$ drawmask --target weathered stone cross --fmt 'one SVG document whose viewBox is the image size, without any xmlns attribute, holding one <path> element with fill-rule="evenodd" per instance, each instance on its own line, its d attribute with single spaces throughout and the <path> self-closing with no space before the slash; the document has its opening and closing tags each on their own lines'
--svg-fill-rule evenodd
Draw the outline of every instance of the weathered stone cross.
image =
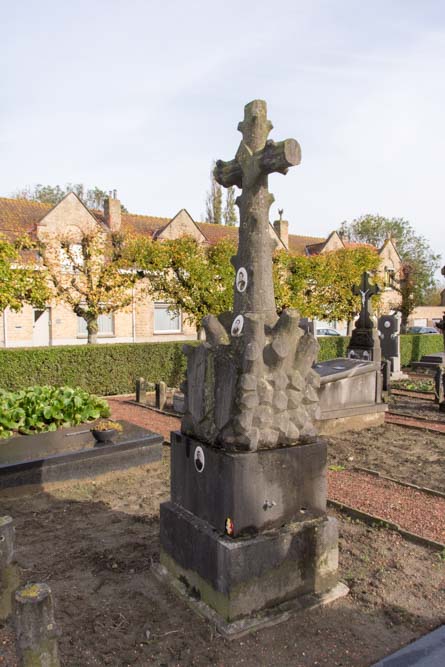
<svg viewBox="0 0 445 667">
<path fill-rule="evenodd" d="M 272 273 L 272 242 L 269 232 L 269 209 L 275 198 L 268 192 L 268 174 L 275 172 L 286 174 L 289 167 L 300 163 L 301 157 L 300 146 L 296 140 L 290 139 L 277 143 L 266 139 L 273 126 L 267 118 L 266 101 L 254 100 L 245 106 L 244 120 L 237 126 L 243 137 L 235 158 L 227 162 L 218 159 L 214 172 L 215 179 L 224 187 L 238 186 L 243 191 L 236 201 L 240 211 L 240 223 L 238 252 L 233 261 L 237 275 L 235 287 L 234 310 L 235 317 L 248 312 L 263 315 L 266 324 L 275 324 L 277 317 L 274 296 Z"/>
<path fill-rule="evenodd" d="M 360 295 L 362 305 L 360 313 L 359 320 L 356 325 L 356 328 L 373 328 L 374 324 L 372 318 L 373 310 L 372 312 L 371 297 L 378 294 L 381 291 L 377 284 L 372 285 L 369 281 L 369 272 L 364 272 L 359 286 L 355 285 L 352 290 L 354 295 Z"/>
</svg>

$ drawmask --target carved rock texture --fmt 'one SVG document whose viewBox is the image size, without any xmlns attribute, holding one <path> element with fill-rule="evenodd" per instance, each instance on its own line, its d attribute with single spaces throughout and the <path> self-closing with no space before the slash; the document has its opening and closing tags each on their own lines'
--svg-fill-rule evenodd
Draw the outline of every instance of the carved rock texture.
<svg viewBox="0 0 445 667">
<path fill-rule="evenodd" d="M 199 346 L 184 346 L 188 358 L 187 377 L 185 385 L 185 413 L 182 423 L 182 432 L 202 441 L 232 450 L 250 451 L 292 444 L 315 436 L 314 422 L 319 416 L 318 396 L 319 376 L 311 367 L 317 356 L 318 345 L 314 337 L 299 328 L 299 316 L 295 311 L 287 310 L 282 313 L 273 327 L 265 324 L 263 315 L 245 313 L 243 335 L 234 337 L 221 324 L 231 320 L 225 315 L 220 318 L 207 317 L 204 323 L 208 340 Z"/>
</svg>

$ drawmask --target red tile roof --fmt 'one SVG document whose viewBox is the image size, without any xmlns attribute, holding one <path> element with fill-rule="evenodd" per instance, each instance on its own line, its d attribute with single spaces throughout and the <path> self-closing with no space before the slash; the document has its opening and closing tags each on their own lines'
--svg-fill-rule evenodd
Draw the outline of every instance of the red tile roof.
<svg viewBox="0 0 445 667">
<path fill-rule="evenodd" d="M 24 234 L 28 234 L 32 235 L 36 227 L 37 222 L 51 209 L 51 205 L 41 203 L 22 199 L 14 199 L 0 198 L 0 233 L 11 241 Z"/>
<path fill-rule="evenodd" d="M 0 233 L 12 240 L 25 233 L 35 235 L 36 225 L 53 206 L 29 200 L 0 198 Z M 170 222 L 171 218 L 149 216 L 126 213 L 122 213 L 122 228 L 123 232 L 152 236 L 163 228 Z M 209 243 L 213 244 L 224 238 L 230 238 L 236 242 L 238 238 L 238 228 L 207 223 L 197 222 L 198 227 Z M 320 246 L 320 250 L 326 239 L 318 237 L 313 237 L 289 234 L 289 249 L 298 254 L 306 254 L 306 246 Z M 91 211 L 98 221 L 103 222 L 103 211 Z"/>
<path fill-rule="evenodd" d="M 362 242 L 357 242 L 343 241 L 343 244 L 346 249 L 352 249 L 360 247 L 366 247 L 372 249 L 376 249 L 374 248 L 376 247 L 371 244 Z"/>
</svg>

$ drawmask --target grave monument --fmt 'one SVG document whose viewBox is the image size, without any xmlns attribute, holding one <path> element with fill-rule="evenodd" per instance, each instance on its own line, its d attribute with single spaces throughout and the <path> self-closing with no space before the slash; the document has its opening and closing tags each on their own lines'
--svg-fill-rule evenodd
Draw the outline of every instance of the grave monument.
<svg viewBox="0 0 445 667">
<path fill-rule="evenodd" d="M 379 337 L 379 333 L 374 321 L 371 298 L 380 292 L 378 285 L 370 283 L 368 273 L 364 271 L 360 285 L 353 287 L 353 294 L 361 296 L 361 308 L 359 316 L 355 323 L 350 342 L 348 346 L 347 357 L 353 359 L 361 359 L 365 361 L 381 362 L 381 349 Z"/>
<path fill-rule="evenodd" d="M 422 356 L 420 361 L 412 363 L 412 366 L 417 369 L 418 368 L 427 371 L 429 370 L 435 372 L 438 367 L 445 366 L 445 311 L 443 314 L 442 320 L 436 323 L 436 327 L 442 332 L 443 336 L 444 352 L 438 352 L 425 355 Z"/>
<path fill-rule="evenodd" d="M 390 363 L 391 379 L 396 380 L 407 377 L 401 370 L 400 332 L 401 326 L 401 316 L 399 312 L 380 316 L 378 320 L 378 327 L 380 339 L 382 355 L 384 359 Z"/>
<path fill-rule="evenodd" d="M 237 126 L 243 137 L 234 160 L 216 163 L 214 176 L 223 187 L 237 186 L 243 190 L 237 202 L 240 212 L 239 247 L 233 262 L 235 267 L 234 312 L 203 319 L 207 341 L 198 346 L 186 346 L 187 374 L 184 386 L 185 410 L 180 432 L 171 434 L 171 500 L 161 505 L 161 564 L 156 573 L 196 602 L 196 609 L 212 619 L 226 636 L 236 636 L 252 628 L 287 617 L 290 608 L 304 608 L 326 602 L 345 594 L 348 588 L 337 582 L 338 552 L 337 522 L 326 515 L 326 443 L 316 436 L 319 377 L 312 367 L 317 355 L 316 338 L 300 329 L 298 312 L 287 310 L 277 317 L 272 280 L 272 243 L 269 233 L 269 209 L 274 199 L 268 190 L 268 175 L 275 172 L 286 174 L 289 167 L 300 163 L 300 147 L 293 138 L 276 143 L 267 139 L 271 126 L 264 101 L 256 100 L 245 106 L 244 120 Z"/>
<path fill-rule="evenodd" d="M 319 394 L 321 413 L 319 419 L 319 432 L 326 436 L 346 430 L 358 430 L 382 424 L 388 407 L 382 400 L 383 379 L 381 369 L 381 350 L 378 331 L 374 323 L 371 302 L 371 298 L 380 292 L 379 286 L 370 284 L 369 276 L 365 271 L 359 286 L 353 286 L 353 293 L 361 296 L 361 310 L 353 330 L 347 353 L 347 358 L 339 358 L 317 363 L 314 368 L 319 375 L 321 384 Z"/>
</svg>

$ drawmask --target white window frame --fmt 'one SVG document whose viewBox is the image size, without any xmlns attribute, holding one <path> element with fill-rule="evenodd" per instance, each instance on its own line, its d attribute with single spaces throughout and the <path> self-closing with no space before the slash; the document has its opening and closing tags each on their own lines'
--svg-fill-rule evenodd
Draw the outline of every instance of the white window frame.
<svg viewBox="0 0 445 667">
<path fill-rule="evenodd" d="M 172 310 L 174 307 L 170 304 L 163 302 L 154 302 L 153 307 L 153 334 L 175 334 L 182 333 L 182 314 L 180 309 Z M 156 329 L 156 309 L 164 309 L 171 310 L 178 319 L 178 329 Z"/>
<path fill-rule="evenodd" d="M 115 337 L 115 320 L 114 313 L 107 313 L 98 316 L 98 337 L 106 338 L 110 338 Z M 86 327 L 86 321 L 83 317 L 77 316 L 77 338 L 86 338 L 88 334 Z M 100 328 L 101 321 L 101 317 L 111 318 L 112 327 L 112 331 L 101 331 Z"/>
</svg>

